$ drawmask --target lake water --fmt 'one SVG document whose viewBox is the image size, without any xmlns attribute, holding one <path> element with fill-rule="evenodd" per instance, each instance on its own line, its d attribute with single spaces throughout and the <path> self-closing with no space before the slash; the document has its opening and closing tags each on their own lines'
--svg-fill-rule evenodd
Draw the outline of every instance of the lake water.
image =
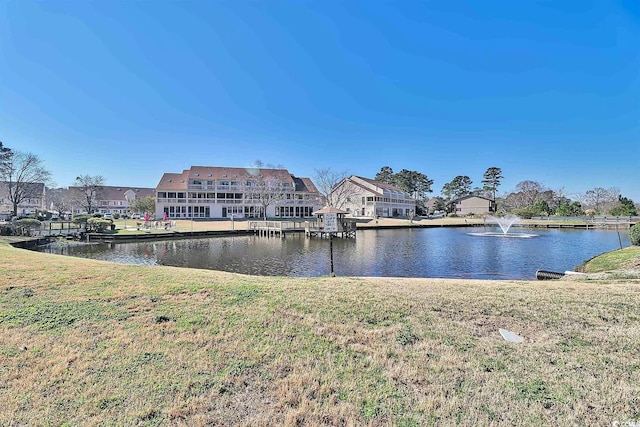
<svg viewBox="0 0 640 427">
<path fill-rule="evenodd" d="M 335 273 L 340 276 L 368 276 L 502 279 L 533 279 L 537 269 L 565 272 L 593 256 L 621 247 L 617 231 L 591 230 L 519 230 L 515 232 L 533 232 L 538 236 L 530 239 L 473 236 L 468 233 L 492 230 L 481 228 L 432 228 L 369 230 L 358 230 L 356 239 L 333 239 Z M 220 270 L 255 275 L 277 275 L 302 277 L 328 275 L 330 271 L 329 243 L 327 239 L 306 238 L 302 233 L 289 235 L 285 239 L 253 236 L 242 236 L 136 242 L 132 243 L 78 245 L 54 244 L 38 249 L 47 252 L 131 264 L 164 265 Z M 623 247 L 630 246 L 628 232 L 619 232 Z"/>
</svg>

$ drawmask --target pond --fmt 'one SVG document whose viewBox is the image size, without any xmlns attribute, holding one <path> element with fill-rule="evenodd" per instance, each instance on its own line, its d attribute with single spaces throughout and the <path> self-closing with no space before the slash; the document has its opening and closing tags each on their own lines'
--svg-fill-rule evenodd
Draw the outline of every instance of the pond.
<svg viewBox="0 0 640 427">
<path fill-rule="evenodd" d="M 536 270 L 567 271 L 594 256 L 620 247 L 619 237 L 625 247 L 630 245 L 628 232 L 596 230 L 535 230 L 536 237 L 523 239 L 470 235 L 487 231 L 480 228 L 432 228 L 365 230 L 358 231 L 356 239 L 333 239 L 335 273 L 340 276 L 426 277 L 439 278 L 522 279 L 534 279 Z M 304 277 L 328 275 L 330 271 L 329 243 L 328 239 L 306 238 L 302 233 L 289 235 L 285 238 L 242 236 L 136 242 L 132 243 L 74 245 L 54 244 L 37 249 L 45 252 L 97 259 L 130 264 L 162 265 L 219 270 L 254 275 L 274 275 Z"/>
</svg>

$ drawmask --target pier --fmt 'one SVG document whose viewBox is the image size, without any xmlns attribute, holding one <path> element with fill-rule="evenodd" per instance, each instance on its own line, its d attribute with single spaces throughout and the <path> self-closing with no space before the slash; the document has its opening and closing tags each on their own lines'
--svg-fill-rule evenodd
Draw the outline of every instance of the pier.
<svg viewBox="0 0 640 427">
<path fill-rule="evenodd" d="M 310 222 L 307 220 L 289 220 L 277 221 L 269 220 L 265 221 L 253 220 L 248 221 L 247 230 L 261 236 L 273 237 L 277 236 L 283 238 L 285 237 L 286 233 L 302 232 L 305 231 L 305 223 Z"/>
</svg>

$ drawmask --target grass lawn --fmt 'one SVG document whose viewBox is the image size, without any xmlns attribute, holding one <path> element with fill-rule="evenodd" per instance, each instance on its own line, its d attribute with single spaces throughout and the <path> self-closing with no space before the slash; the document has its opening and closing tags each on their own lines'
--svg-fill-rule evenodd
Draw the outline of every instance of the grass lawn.
<svg viewBox="0 0 640 427">
<path fill-rule="evenodd" d="M 588 273 L 592 273 L 615 270 L 635 269 L 640 271 L 640 246 L 632 246 L 619 250 L 611 251 L 593 258 L 586 263 L 584 267 L 584 272 Z"/>
<path fill-rule="evenodd" d="M 640 281 L 555 281 L 531 282 L 374 278 L 267 278 L 167 267 L 132 266 L 18 250 L 0 243 L 0 425 L 68 425 L 245 425 L 408 426 L 443 425 L 611 425 L 640 421 Z M 525 337 L 523 344 L 507 343 L 497 331 L 504 327 Z"/>
</svg>

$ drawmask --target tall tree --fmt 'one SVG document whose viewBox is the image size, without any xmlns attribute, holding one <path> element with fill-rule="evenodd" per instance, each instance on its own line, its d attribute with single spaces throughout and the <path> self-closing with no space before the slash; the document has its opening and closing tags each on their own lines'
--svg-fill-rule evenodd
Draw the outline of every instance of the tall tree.
<svg viewBox="0 0 640 427">
<path fill-rule="evenodd" d="M 634 202 L 630 199 L 619 195 L 618 200 L 619 204 L 610 211 L 611 215 L 620 216 L 637 216 L 637 211 Z"/>
<path fill-rule="evenodd" d="M 0 175 L 3 175 L 9 161 L 12 153 L 10 148 L 6 147 L 4 147 L 2 141 L 0 141 Z"/>
<path fill-rule="evenodd" d="M 404 192 L 411 194 L 412 197 L 417 200 L 424 201 L 428 196 L 427 194 L 432 192 L 431 185 L 433 184 L 433 180 L 429 179 L 428 176 L 417 171 L 410 171 L 406 169 L 402 169 L 401 171 L 394 175 L 393 184 Z"/>
<path fill-rule="evenodd" d="M 442 189 L 442 193 L 447 201 L 447 202 L 470 194 L 471 190 L 472 180 L 467 176 L 456 176 L 452 181 L 444 185 Z"/>
<path fill-rule="evenodd" d="M 5 151 L 2 168 L 0 170 L 0 180 L 4 181 L 8 191 L 8 198 L 12 205 L 13 215 L 17 217 L 18 205 L 28 198 L 44 198 L 44 185 L 49 181 L 51 176 L 50 172 L 45 169 L 41 160 L 37 155 L 31 153 L 23 152 Z"/>
<path fill-rule="evenodd" d="M 377 181 L 384 182 L 388 184 L 394 184 L 394 173 L 391 167 L 387 166 L 383 166 L 379 172 L 375 175 L 374 179 Z"/>
<path fill-rule="evenodd" d="M 101 199 L 105 183 L 105 178 L 100 175 L 95 176 L 85 175 L 81 175 L 76 178 L 74 185 L 75 186 L 73 195 L 74 201 L 80 205 L 87 213 L 91 214 L 97 208 L 99 200 Z"/>
<path fill-rule="evenodd" d="M 483 176 L 484 179 L 480 182 L 483 184 L 483 190 L 491 192 L 494 202 L 496 198 L 496 192 L 503 178 L 501 168 L 497 167 L 489 167 L 485 172 Z"/>
<path fill-rule="evenodd" d="M 56 211 L 61 216 L 67 211 L 71 210 L 71 202 L 69 196 L 69 190 L 64 188 L 48 188 L 47 191 L 47 207 Z"/>
</svg>

